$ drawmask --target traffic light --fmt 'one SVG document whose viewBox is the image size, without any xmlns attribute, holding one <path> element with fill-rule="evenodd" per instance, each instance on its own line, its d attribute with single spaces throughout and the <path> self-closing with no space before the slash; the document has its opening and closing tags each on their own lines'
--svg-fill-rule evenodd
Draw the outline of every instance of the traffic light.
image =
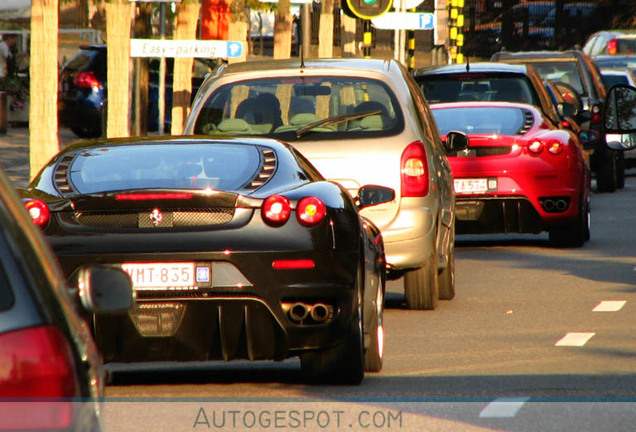
<svg viewBox="0 0 636 432">
<path fill-rule="evenodd" d="M 392 6 L 394 0 L 346 0 L 341 2 L 341 8 L 345 14 L 353 18 L 358 18 L 368 20 L 378 17 L 387 12 Z"/>
</svg>

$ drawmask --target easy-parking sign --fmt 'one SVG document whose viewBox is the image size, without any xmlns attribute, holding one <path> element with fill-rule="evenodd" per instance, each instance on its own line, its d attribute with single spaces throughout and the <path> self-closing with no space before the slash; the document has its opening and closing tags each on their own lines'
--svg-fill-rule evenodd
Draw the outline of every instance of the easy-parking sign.
<svg viewBox="0 0 636 432">
<path fill-rule="evenodd" d="M 396 12 L 389 12 L 371 20 L 372 24 L 379 29 L 406 30 L 434 30 L 435 14 L 433 13 Z"/>
<path fill-rule="evenodd" d="M 243 44 L 237 41 L 207 40 L 170 40 L 148 39 L 131 39 L 131 57 L 145 57 L 202 58 L 235 58 L 242 56 Z"/>
</svg>

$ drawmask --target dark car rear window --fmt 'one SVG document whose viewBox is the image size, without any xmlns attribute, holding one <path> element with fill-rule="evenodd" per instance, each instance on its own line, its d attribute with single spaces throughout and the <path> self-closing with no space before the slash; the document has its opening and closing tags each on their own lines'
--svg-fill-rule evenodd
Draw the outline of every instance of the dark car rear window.
<svg viewBox="0 0 636 432">
<path fill-rule="evenodd" d="M 615 85 L 629 85 L 629 83 L 628 79 L 626 75 L 608 74 L 603 74 L 602 77 L 605 84 L 608 89 Z"/>
<path fill-rule="evenodd" d="M 636 38 L 617 38 L 616 42 L 617 54 L 636 54 Z"/>
<path fill-rule="evenodd" d="M 75 55 L 64 67 L 65 70 L 71 72 L 82 72 L 93 71 L 97 79 L 106 80 L 106 51 L 97 49 L 83 49 L 78 52 Z"/>
<path fill-rule="evenodd" d="M 540 105 L 536 100 L 527 80 L 521 77 L 501 76 L 493 76 L 485 74 L 464 74 L 460 75 L 451 75 L 424 77 L 419 77 L 418 80 L 429 103 L 455 102 L 462 101 L 499 101 L 529 103 L 535 105 Z"/>
<path fill-rule="evenodd" d="M 451 131 L 460 131 L 469 134 L 484 134 L 517 135 L 523 130 L 527 130 L 528 126 L 528 119 L 532 119 L 532 114 L 528 111 L 523 109 L 510 107 L 469 107 L 463 108 L 460 107 L 456 108 L 434 108 L 432 111 L 439 128 L 440 133 L 444 135 Z"/>
<path fill-rule="evenodd" d="M 199 189 L 208 187 L 214 189 L 232 191 L 240 189 L 252 180 L 260 171 L 263 163 L 261 152 L 257 146 L 234 144 L 190 144 L 170 145 L 162 144 L 101 147 L 81 151 L 76 154 L 69 169 L 70 180 L 79 193 L 86 194 L 121 190 L 154 188 Z"/>
<path fill-rule="evenodd" d="M 585 94 L 585 92 L 579 71 L 577 62 L 575 60 L 571 61 L 537 61 L 533 60 L 528 62 L 530 62 L 542 79 L 548 79 L 557 82 L 562 82 L 570 85 L 580 94 Z"/>
</svg>

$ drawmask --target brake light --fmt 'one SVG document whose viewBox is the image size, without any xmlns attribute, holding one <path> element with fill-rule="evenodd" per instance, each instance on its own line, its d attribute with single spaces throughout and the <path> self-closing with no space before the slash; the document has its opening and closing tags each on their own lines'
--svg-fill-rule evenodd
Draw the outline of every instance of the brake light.
<svg viewBox="0 0 636 432">
<path fill-rule="evenodd" d="M 591 116 L 591 121 L 590 119 L 591 124 L 595 124 L 598 125 L 602 123 L 601 109 L 599 105 L 595 104 L 592 104 L 590 108 Z"/>
<path fill-rule="evenodd" d="M 427 158 L 426 151 L 422 142 L 417 141 L 408 145 L 402 154 L 401 159 L 401 195 L 404 197 L 417 197 L 426 196 L 429 190 L 428 173 Z"/>
<path fill-rule="evenodd" d="M 116 195 L 115 199 L 119 201 L 122 200 L 136 201 L 139 200 L 170 200 L 187 199 L 191 199 L 193 195 L 190 193 L 128 193 L 126 194 L 120 194 Z"/>
<path fill-rule="evenodd" d="M 563 150 L 563 144 L 560 142 L 555 142 L 557 141 L 550 143 L 547 147 L 547 151 L 551 154 L 556 155 L 560 154 Z"/>
<path fill-rule="evenodd" d="M 528 149 L 531 153 L 538 154 L 543 150 L 544 146 L 544 144 L 540 141 L 532 141 L 529 146 L 528 144 Z"/>
<path fill-rule="evenodd" d="M 291 205 L 289 199 L 280 195 L 274 195 L 269 197 L 263 202 L 262 209 L 262 216 L 265 222 L 271 225 L 283 225 L 289 219 L 291 212 Z"/>
<path fill-rule="evenodd" d="M 617 41 L 614 37 L 614 39 L 610 40 L 607 45 L 607 50 L 608 54 L 613 55 L 617 54 L 618 49 L 617 45 Z"/>
<path fill-rule="evenodd" d="M 299 201 L 296 211 L 299 222 L 304 225 L 309 226 L 318 224 L 324 217 L 326 213 L 326 208 L 323 202 L 318 197 L 305 197 Z"/>
<path fill-rule="evenodd" d="M 50 219 L 50 211 L 47 204 L 41 200 L 35 199 L 31 199 L 24 201 L 24 206 L 34 223 L 39 226 L 43 227 L 47 224 Z"/>
<path fill-rule="evenodd" d="M 276 270 L 304 269 L 311 269 L 315 267 L 315 262 L 310 259 L 298 259 L 294 260 L 278 260 L 272 262 L 272 268 Z"/>
<path fill-rule="evenodd" d="M 82 72 L 76 73 L 73 77 L 73 82 L 74 86 L 81 88 L 87 88 L 100 87 L 100 82 L 95 76 L 93 70 L 88 72 Z"/>
<path fill-rule="evenodd" d="M 73 356 L 64 335 L 56 326 L 42 326 L 13 331 L 0 335 L 0 362 L 2 369 L 0 376 L 0 398 L 64 398 L 77 397 L 79 385 L 76 379 Z M 65 430 L 72 425 L 73 409 L 71 402 L 38 400 L 37 402 L 0 402 L 0 430 Z"/>
</svg>

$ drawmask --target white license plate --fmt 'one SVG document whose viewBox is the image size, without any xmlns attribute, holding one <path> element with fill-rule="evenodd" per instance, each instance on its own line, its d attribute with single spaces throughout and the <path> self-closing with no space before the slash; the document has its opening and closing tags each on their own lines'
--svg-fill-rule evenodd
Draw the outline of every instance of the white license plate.
<svg viewBox="0 0 636 432">
<path fill-rule="evenodd" d="M 455 192 L 459 194 L 474 193 L 483 193 L 489 191 L 488 184 L 488 179 L 484 178 L 478 178 L 476 179 L 454 179 L 454 184 Z"/>
<path fill-rule="evenodd" d="M 144 290 L 178 289 L 179 290 L 196 289 L 195 276 L 195 264 L 192 262 L 181 262 L 179 263 L 126 263 L 122 264 L 122 268 L 129 274 L 134 288 Z"/>
</svg>

